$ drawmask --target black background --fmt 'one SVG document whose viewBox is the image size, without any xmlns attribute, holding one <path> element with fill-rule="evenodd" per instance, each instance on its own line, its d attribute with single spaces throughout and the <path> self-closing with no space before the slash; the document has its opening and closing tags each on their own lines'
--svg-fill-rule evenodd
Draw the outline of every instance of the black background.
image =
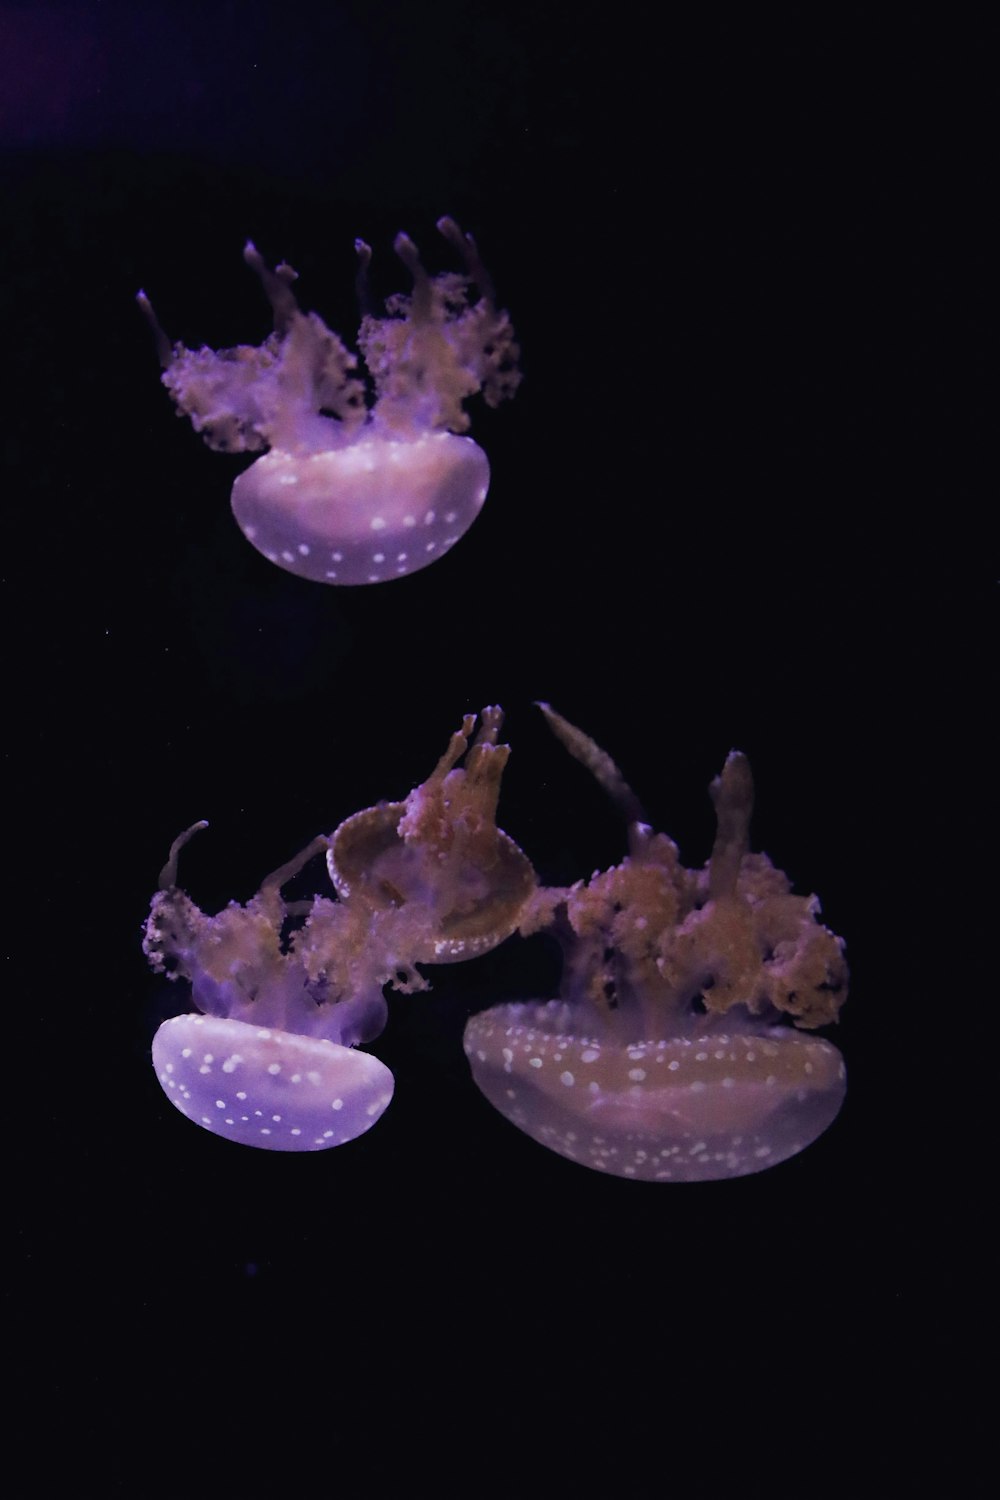
<svg viewBox="0 0 1000 1500">
<path fill-rule="evenodd" d="M 976 1421 L 963 1384 L 977 1349 L 977 1197 L 958 1188 L 975 1147 L 946 1016 L 987 997 L 968 872 L 982 816 L 987 493 L 973 457 L 983 416 L 980 36 L 915 15 L 874 24 L 864 6 L 780 22 L 706 6 L 695 21 L 630 5 L 264 4 L 0 6 L 7 513 L 8 999 L 14 1275 L 7 1284 L 30 1457 L 14 1494 L 44 1493 L 63 1467 L 96 1493 L 501 1493 L 758 1494 L 925 1477 L 976 1494 Z M 191 1127 L 168 1106 L 147 1063 L 152 1031 L 184 998 L 145 969 L 139 930 L 170 839 L 198 817 L 212 826 L 184 856 L 183 884 L 207 910 L 243 898 L 316 832 L 423 779 L 464 712 L 502 702 L 512 750 L 500 818 L 548 881 L 569 881 L 621 857 L 624 834 L 596 787 L 548 736 L 532 700 L 546 697 L 605 746 L 691 865 L 707 857 L 713 828 L 706 786 L 733 744 L 749 753 L 757 784 L 756 839 L 847 939 L 853 991 L 837 1035 L 851 1079 L 842 1118 L 814 1148 L 769 1174 L 682 1188 L 603 1179 L 542 1150 L 492 1112 L 468 1079 L 460 1039 L 467 1014 L 499 999 L 552 991 L 546 945 L 513 940 L 485 959 L 435 972 L 430 996 L 396 999 L 376 1051 L 396 1073 L 396 1102 L 371 1134 L 338 1152 L 293 1157 L 238 1149 Z M 391 585 L 345 591 L 308 584 L 265 563 L 232 523 L 227 494 L 244 461 L 213 455 L 171 411 L 133 295 L 144 286 L 173 336 L 218 347 L 264 336 L 268 312 L 239 254 L 246 238 L 297 267 L 302 300 L 351 338 L 355 235 L 372 243 L 379 290 L 403 286 L 390 241 L 405 226 L 436 270 L 449 262 L 433 224 L 445 212 L 475 233 L 523 344 L 524 385 L 512 405 L 473 417 L 494 472 L 476 527 L 437 565 Z"/>
</svg>

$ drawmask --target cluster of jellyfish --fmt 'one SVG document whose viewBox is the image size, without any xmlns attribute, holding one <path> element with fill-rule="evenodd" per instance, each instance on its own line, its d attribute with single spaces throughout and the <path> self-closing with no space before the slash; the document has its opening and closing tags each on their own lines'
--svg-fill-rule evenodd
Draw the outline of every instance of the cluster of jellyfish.
<svg viewBox="0 0 1000 1500">
<path fill-rule="evenodd" d="M 387 989 L 411 996 L 430 987 L 423 968 L 482 955 L 517 934 L 551 933 L 563 952 L 558 998 L 500 1005 L 470 1017 L 463 1041 L 473 1079 L 491 1105 L 541 1146 L 608 1175 L 660 1182 L 725 1179 L 755 1173 L 798 1154 L 833 1123 L 846 1091 L 839 1050 L 814 1033 L 837 1020 L 848 981 L 843 942 L 820 923 L 817 898 L 795 896 L 786 876 L 748 844 L 753 788 L 747 759 L 734 751 L 711 786 L 718 832 L 704 868 L 685 869 L 673 840 L 652 830 L 611 756 L 547 705 L 541 706 L 554 733 L 616 802 L 627 828 L 627 852 L 620 863 L 566 888 L 542 885 L 528 856 L 496 824 L 507 745 L 500 743 L 501 710 L 466 716 L 432 773 L 405 798 L 356 813 L 265 879 L 250 902 L 205 915 L 178 885 L 178 856 L 201 822 L 174 840 L 147 920 L 143 947 L 154 969 L 190 984 L 193 1010 L 163 1022 L 152 1043 L 155 1072 L 169 1100 L 192 1122 L 233 1142 L 276 1151 L 319 1151 L 354 1140 L 374 1126 L 393 1099 L 393 1075 L 369 1050 L 387 1022 Z M 356 358 L 316 315 L 299 310 L 287 264 L 270 269 L 251 244 L 244 253 L 272 304 L 275 330 L 259 347 L 193 351 L 167 340 L 144 293 L 138 298 L 153 325 L 168 390 L 214 449 L 265 451 L 234 483 L 232 507 L 244 535 L 271 561 L 304 578 L 333 585 L 378 583 L 422 569 L 453 546 L 477 516 L 489 486 L 487 457 L 468 436 L 463 402 L 479 391 L 494 405 L 516 390 L 518 350 L 471 237 L 445 218 L 437 227 L 463 260 L 464 271 L 429 277 L 410 238 L 399 235 L 394 248 L 413 279 L 412 293 L 390 298 L 380 318 L 368 306 L 368 245 L 357 242 L 363 315 L 358 341 L 376 396 L 369 409 Z M 332 893 L 293 903 L 282 895 L 291 878 L 324 855 Z"/>
<path fill-rule="evenodd" d="M 410 995 L 429 987 L 421 966 L 457 962 L 487 952 L 516 933 L 552 932 L 564 951 L 560 994 L 552 1000 L 503 1004 L 470 1017 L 463 1042 L 475 1082 L 494 1108 L 534 1140 L 569 1159 L 612 1175 L 667 1182 L 729 1178 L 757 1172 L 799 1153 L 833 1122 L 845 1093 L 845 1071 L 838 1049 L 810 1032 L 836 1020 L 847 987 L 842 941 L 818 922 L 818 900 L 793 895 L 787 877 L 748 845 L 753 784 L 746 758 L 734 751 L 711 786 L 718 832 L 704 868 L 685 869 L 672 839 L 651 829 L 612 760 L 585 735 L 545 705 L 546 718 L 567 749 L 589 767 L 627 815 L 628 852 L 620 864 L 566 888 L 541 885 L 529 858 L 495 822 L 501 778 L 510 748 L 499 742 L 500 709 L 467 716 L 429 777 L 404 798 L 356 813 L 263 881 L 252 900 L 207 917 L 178 886 L 178 853 L 201 823 L 174 841 L 146 927 L 144 949 L 156 969 L 189 981 L 196 1011 L 163 1022 L 152 1044 L 155 1071 L 168 1097 L 190 1120 L 233 1141 L 273 1150 L 320 1150 L 355 1139 L 375 1124 L 393 1098 L 391 1071 L 360 1046 L 376 1039 L 387 1021 L 386 988 Z M 282 886 L 322 853 L 334 893 L 290 904 Z"/>
</svg>

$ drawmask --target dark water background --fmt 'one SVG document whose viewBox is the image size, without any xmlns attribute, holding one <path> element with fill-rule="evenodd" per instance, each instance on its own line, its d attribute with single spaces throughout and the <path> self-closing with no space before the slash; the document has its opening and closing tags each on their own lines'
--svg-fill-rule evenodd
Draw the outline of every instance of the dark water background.
<svg viewBox="0 0 1000 1500">
<path fill-rule="evenodd" d="M 976 1144 L 969 1091 L 952 1097 L 964 1046 L 947 1019 L 989 983 L 969 910 L 985 778 L 986 486 L 973 455 L 982 422 L 979 37 L 910 15 L 897 28 L 856 7 L 786 25 L 716 9 L 658 26 L 640 6 L 500 5 L 63 5 L 0 6 L 3 311 L 10 388 L 5 429 L 10 1012 L 13 1377 L 26 1396 L 27 1459 L 12 1493 L 51 1494 L 57 1471 L 102 1494 L 314 1493 L 573 1494 L 583 1481 L 621 1495 L 764 1493 L 954 1470 L 975 1451 L 976 1421 L 961 1380 L 977 1349 L 977 1196 L 959 1189 Z M 547 698 L 604 745 L 692 865 L 707 857 L 713 828 L 706 786 L 734 744 L 749 753 L 758 786 L 754 836 L 847 938 L 854 988 L 839 1031 L 851 1085 L 839 1123 L 803 1156 L 757 1178 L 684 1189 L 603 1179 L 541 1150 L 494 1114 L 467 1077 L 460 1034 L 472 1010 L 552 984 L 549 953 L 517 939 L 476 962 L 436 973 L 431 996 L 397 1000 L 377 1051 L 397 1074 L 396 1102 L 374 1132 L 341 1151 L 299 1158 L 237 1149 L 189 1126 L 167 1105 L 145 1060 L 156 1023 L 182 999 L 145 969 L 139 931 L 169 840 L 197 817 L 213 826 L 186 855 L 184 883 L 208 910 L 240 897 L 317 832 L 423 778 L 465 712 L 500 701 L 512 750 L 500 818 L 550 882 L 578 878 L 622 855 L 622 830 L 596 788 L 549 738 L 532 700 Z M 251 550 L 231 520 L 227 494 L 242 461 L 214 455 L 172 414 L 133 298 L 145 286 L 173 336 L 219 346 L 263 337 L 268 313 L 239 254 L 246 238 L 297 267 L 303 301 L 351 336 L 355 235 L 373 244 L 381 291 L 403 285 L 389 246 L 402 226 L 444 267 L 433 224 L 445 212 L 475 232 L 523 344 L 524 385 L 512 405 L 473 418 L 493 468 L 492 493 L 476 526 L 440 564 L 384 588 L 328 590 L 279 571 Z M 975 1464 L 954 1493 L 978 1493 Z"/>
</svg>

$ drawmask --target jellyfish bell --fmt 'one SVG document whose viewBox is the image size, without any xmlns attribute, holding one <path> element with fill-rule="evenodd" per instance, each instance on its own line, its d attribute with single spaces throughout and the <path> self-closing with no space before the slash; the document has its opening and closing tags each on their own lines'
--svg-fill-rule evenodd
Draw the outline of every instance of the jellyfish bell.
<svg viewBox="0 0 1000 1500">
<path fill-rule="evenodd" d="M 518 351 L 507 314 L 496 308 L 492 286 L 471 237 L 446 217 L 437 227 L 465 264 L 463 272 L 429 277 L 411 240 L 399 234 L 394 249 L 412 278 L 412 294 L 388 298 L 384 317 L 365 310 L 357 340 L 375 391 L 370 411 L 355 357 L 315 313 L 302 313 L 291 287 L 297 275 L 287 264 L 269 267 L 251 243 L 243 252 L 270 300 L 276 328 L 262 345 L 216 351 L 170 343 L 143 292 L 138 299 L 153 328 L 167 389 L 210 446 L 222 451 L 268 451 L 235 480 L 232 496 L 233 513 L 246 538 L 270 561 L 304 578 L 332 585 L 364 585 L 420 571 L 448 551 L 472 525 L 486 497 L 491 475 L 485 453 L 466 433 L 469 423 L 463 403 L 479 391 L 491 407 L 512 396 L 519 383 Z M 358 240 L 359 290 L 366 305 L 369 246 Z"/>
<path fill-rule="evenodd" d="M 471 1017 L 463 1044 L 475 1083 L 492 1105 L 532 1139 L 569 1159 L 611 1175 L 663 1182 L 714 1180 L 753 1174 L 795 1155 L 819 1137 L 835 1119 L 845 1094 L 845 1071 L 839 1051 L 824 1040 L 796 1035 L 781 1027 L 743 1025 L 739 1030 L 695 1031 L 691 1036 L 637 1040 L 600 1039 L 568 1029 L 579 1021 L 563 1001 L 536 1004 L 514 1002 Z"/>
<path fill-rule="evenodd" d="M 317 1151 L 340 1145 L 364 1134 L 378 1121 L 392 1099 L 394 1083 L 391 1071 L 375 1057 L 322 1038 L 304 1037 L 229 1018 L 189 1014 L 166 1020 L 155 1034 L 152 1050 L 154 1070 L 169 1099 L 186 1117 L 212 1132 L 239 1143 L 276 1151 Z"/>
<path fill-rule="evenodd" d="M 314 582 L 345 585 L 377 583 L 416 572 L 442 557 L 472 525 L 488 493 L 490 471 L 485 452 L 470 438 L 446 432 L 425 433 L 413 439 L 399 439 L 365 427 L 365 436 L 345 448 L 305 454 L 276 449 L 260 458 L 234 482 L 232 511 L 244 535 L 270 562 Z"/>
<path fill-rule="evenodd" d="M 834 1045 L 807 1032 L 835 1021 L 847 990 L 842 941 L 817 922 L 818 901 L 792 895 L 789 880 L 764 855 L 748 852 L 752 783 L 746 758 L 734 752 L 711 788 L 719 828 L 708 864 L 700 872 L 682 867 L 675 844 L 640 820 L 638 801 L 609 757 L 576 728 L 543 705 L 550 724 L 571 753 L 585 763 L 630 818 L 630 852 L 622 863 L 568 889 L 538 888 L 521 919 L 521 932 L 549 931 L 559 939 L 565 958 L 559 1000 L 496 1006 L 469 1019 L 464 1046 L 475 1082 L 492 1105 L 537 1142 L 574 1161 L 612 1175 L 663 1182 L 714 1180 L 757 1173 L 802 1151 L 829 1127 L 840 1109 L 846 1089 L 844 1062 Z"/>
</svg>

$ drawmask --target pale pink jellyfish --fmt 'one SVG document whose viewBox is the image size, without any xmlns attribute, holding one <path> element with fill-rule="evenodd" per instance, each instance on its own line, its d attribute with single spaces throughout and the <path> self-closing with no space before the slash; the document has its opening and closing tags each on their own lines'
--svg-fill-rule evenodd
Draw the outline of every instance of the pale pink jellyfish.
<svg viewBox="0 0 1000 1500">
<path fill-rule="evenodd" d="M 536 884 L 530 862 L 493 821 L 508 746 L 496 744 L 502 717 L 498 709 L 485 709 L 477 739 L 468 747 L 476 716 L 468 715 L 432 775 L 402 803 L 384 804 L 346 820 L 332 837 L 318 836 L 298 856 L 269 877 L 246 906 L 232 903 L 214 917 L 202 912 L 177 885 L 178 853 L 202 822 L 175 839 L 145 928 L 144 949 L 155 969 L 189 981 L 197 1012 L 163 1022 L 152 1044 L 155 1073 L 172 1103 L 195 1123 L 232 1140 L 275 1151 L 321 1150 L 354 1139 L 375 1124 L 393 1097 L 393 1076 L 379 1060 L 356 1049 L 379 1035 L 386 1023 L 385 985 L 409 994 L 429 988 L 416 961 L 454 961 L 490 948 L 514 931 Z M 281 888 L 323 851 L 327 850 L 340 898 L 286 903 Z M 468 748 L 465 769 L 456 764 Z"/>
<path fill-rule="evenodd" d="M 719 827 L 710 860 L 702 871 L 684 869 L 673 841 L 640 822 L 637 802 L 612 762 L 594 743 L 546 706 L 548 721 L 573 754 L 589 766 L 630 817 L 630 852 L 621 864 L 568 889 L 538 889 L 520 926 L 523 934 L 550 928 L 563 943 L 564 971 L 559 1000 L 501 1005 L 470 1019 L 464 1046 L 477 1084 L 493 1105 L 531 1138 L 570 1159 L 613 1175 L 665 1182 L 718 1179 L 752 1174 L 792 1156 L 814 1141 L 836 1117 L 846 1091 L 842 1055 L 826 1041 L 803 1033 L 835 1021 L 847 990 L 843 942 L 818 923 L 819 901 L 792 895 L 789 880 L 763 855 L 748 852 L 753 787 L 746 758 L 734 751 L 711 788 Z"/>
<path fill-rule="evenodd" d="M 381 1032 L 387 1016 L 381 985 L 391 976 L 379 966 L 346 962 L 359 943 L 348 909 L 317 897 L 299 930 L 288 934 L 289 921 L 303 913 L 283 901 L 280 887 L 328 845 L 325 837 L 314 840 L 298 857 L 269 877 L 245 907 L 233 902 L 213 918 L 200 911 L 177 885 L 177 857 L 181 847 L 205 823 L 198 823 L 174 841 L 146 927 L 144 949 L 155 969 L 189 980 L 198 1014 L 182 1014 L 161 1024 L 152 1048 L 155 1073 L 172 1103 L 193 1122 L 234 1141 L 273 1150 L 314 1152 L 359 1137 L 379 1119 L 393 1097 L 393 1074 L 376 1058 L 355 1049 Z M 312 926 L 341 928 L 332 942 L 315 943 Z"/>
<path fill-rule="evenodd" d="M 464 402 L 480 390 L 491 407 L 512 396 L 519 383 L 518 350 L 508 316 L 495 305 L 491 284 L 472 239 L 447 217 L 437 227 L 464 260 L 464 272 L 428 276 L 411 239 L 399 234 L 394 248 L 413 279 L 412 294 L 389 297 L 383 318 L 364 312 L 357 340 L 375 391 L 369 410 L 357 359 L 314 312 L 302 313 L 291 288 L 297 274 L 286 263 L 270 269 L 251 243 L 244 250 L 245 261 L 257 272 L 273 308 L 275 330 L 262 344 L 215 351 L 172 344 L 159 327 L 144 292 L 137 298 L 153 324 L 168 391 L 210 446 L 221 451 L 268 451 L 235 481 L 232 496 L 233 513 L 246 537 L 268 560 L 302 577 L 339 586 L 374 583 L 413 573 L 444 555 L 472 525 L 487 495 L 490 468 L 483 450 L 469 437 Z M 363 299 L 370 248 L 358 240 Z"/>
</svg>

